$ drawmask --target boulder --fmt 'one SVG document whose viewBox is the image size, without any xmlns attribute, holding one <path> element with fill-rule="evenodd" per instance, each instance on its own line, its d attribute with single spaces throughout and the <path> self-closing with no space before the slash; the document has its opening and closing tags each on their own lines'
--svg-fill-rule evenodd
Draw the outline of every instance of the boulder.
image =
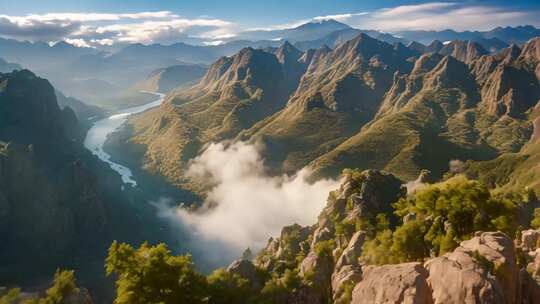
<svg viewBox="0 0 540 304">
<path fill-rule="evenodd" d="M 317 228 L 313 234 L 313 239 L 311 244 L 311 248 L 313 249 L 317 243 L 324 241 L 329 240 L 333 238 L 333 235 L 329 229 L 325 227 L 326 228 Z"/>
<path fill-rule="evenodd" d="M 304 278 L 304 281 L 308 282 L 310 298 L 317 299 L 310 302 L 302 302 L 305 303 L 326 303 L 331 296 L 330 285 L 331 287 L 331 276 L 333 268 L 333 261 L 332 257 L 325 254 L 318 254 L 313 251 L 310 251 L 300 264 L 300 276 Z"/>
<path fill-rule="evenodd" d="M 513 242 L 508 236 L 500 232 L 479 233 L 471 239 L 463 242 L 452 252 L 426 262 L 425 267 L 429 273 L 428 284 L 432 291 L 433 304 L 443 303 L 447 304 L 458 303 L 518 303 L 519 297 L 519 270 L 516 264 Z"/>
<path fill-rule="evenodd" d="M 432 303 L 429 287 L 426 281 L 428 275 L 427 271 L 423 268 L 421 263 L 413 262 L 393 265 L 373 266 L 366 267 L 363 271 L 363 279 L 354 287 L 351 303 L 356 304 L 372 303 L 373 304 L 391 303 L 428 304 Z"/>
<path fill-rule="evenodd" d="M 333 297 L 333 298 L 336 303 L 338 299 L 343 296 L 344 287 L 348 284 L 353 284 L 353 286 L 362 279 L 362 274 L 360 266 L 356 265 L 345 265 L 339 269 L 339 271 L 333 273 L 331 280 Z"/>
<path fill-rule="evenodd" d="M 347 265 L 358 265 L 358 259 L 362 253 L 362 247 L 366 238 L 366 233 L 363 231 L 357 231 L 352 237 L 347 246 L 338 260 L 336 264 L 336 270 L 339 270 L 342 266 Z"/>
</svg>

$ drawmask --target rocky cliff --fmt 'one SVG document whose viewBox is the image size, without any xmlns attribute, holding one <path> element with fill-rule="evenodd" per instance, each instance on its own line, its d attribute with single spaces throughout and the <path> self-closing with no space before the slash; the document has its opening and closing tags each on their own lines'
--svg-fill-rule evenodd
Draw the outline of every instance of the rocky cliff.
<svg viewBox="0 0 540 304">
<path fill-rule="evenodd" d="M 397 211 L 405 200 L 411 199 L 411 193 L 407 196 L 401 181 L 392 175 L 376 171 L 348 171 L 340 188 L 329 195 L 327 207 L 322 211 L 316 224 L 308 227 L 293 225 L 284 228 L 278 238 L 270 238 L 268 244 L 253 262 L 246 260 L 234 262 L 227 270 L 243 277 L 262 289 L 263 295 L 274 284 L 281 284 L 286 289 L 280 303 L 417 303 L 421 304 L 452 303 L 540 303 L 538 296 L 539 282 L 540 230 L 527 230 L 517 233 L 515 241 L 502 231 L 486 232 L 476 231 L 472 227 L 462 240 L 448 247 L 445 253 L 427 252 L 416 258 L 408 254 L 415 252 L 414 247 L 423 246 L 418 242 L 430 242 L 437 225 L 433 224 L 429 230 L 413 230 L 409 236 L 401 233 L 423 221 L 436 223 L 440 221 L 447 233 L 461 228 L 455 225 L 451 215 L 443 213 L 425 215 L 420 212 L 404 214 Z M 434 185 L 442 192 L 449 190 L 445 195 L 459 199 L 456 193 L 470 187 L 475 182 L 467 182 L 459 186 L 451 179 L 444 184 Z M 409 252 L 393 262 L 374 263 L 371 259 L 373 254 L 384 257 L 393 255 L 397 252 Z M 484 199 L 476 195 L 473 202 L 486 219 L 496 219 L 496 215 L 481 206 Z M 427 190 L 421 190 L 412 197 L 434 203 L 436 194 Z M 373 230 L 380 230 L 381 225 L 395 229 L 388 237 L 387 231 L 374 237 Z M 271 276 L 266 282 L 256 275 L 257 271 L 270 272 Z M 389 240 L 394 243 L 384 251 L 373 251 L 374 246 L 380 248 Z M 397 249 L 402 237 L 406 248 Z M 297 276 L 297 284 L 286 283 L 294 280 L 290 276 Z M 528 203 L 538 207 L 539 202 L 534 199 Z M 522 208 L 521 202 L 515 202 L 515 208 Z M 459 241 L 459 231 L 452 236 Z M 403 217 L 392 218 L 392 213 Z M 521 215 L 514 220 L 522 221 Z M 462 213 L 462 220 L 468 216 Z M 505 211 L 507 216 L 513 212 Z"/>
</svg>

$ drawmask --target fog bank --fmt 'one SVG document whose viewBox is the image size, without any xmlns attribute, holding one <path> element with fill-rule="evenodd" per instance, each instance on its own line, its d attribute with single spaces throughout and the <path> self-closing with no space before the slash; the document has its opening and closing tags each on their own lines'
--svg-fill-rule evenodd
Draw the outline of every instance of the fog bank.
<svg viewBox="0 0 540 304">
<path fill-rule="evenodd" d="M 273 177 L 266 173 L 260 153 L 262 146 L 239 142 L 232 144 L 218 143 L 212 144 L 199 156 L 191 162 L 188 173 L 191 177 L 208 181 L 214 184 L 202 206 L 196 212 L 181 208 L 174 209 L 174 215 L 191 234 L 192 249 L 219 251 L 205 254 L 216 254 L 215 259 L 221 259 L 228 255 L 238 256 L 247 247 L 257 250 L 265 246 L 269 236 L 278 236 L 282 227 L 291 224 L 310 225 L 315 223 L 318 215 L 325 205 L 329 192 L 339 187 L 339 181 L 324 179 L 311 184 L 306 180 L 309 175 L 308 169 L 302 169 L 294 175 Z M 172 214 L 162 210 L 162 215 L 171 218 Z"/>
</svg>

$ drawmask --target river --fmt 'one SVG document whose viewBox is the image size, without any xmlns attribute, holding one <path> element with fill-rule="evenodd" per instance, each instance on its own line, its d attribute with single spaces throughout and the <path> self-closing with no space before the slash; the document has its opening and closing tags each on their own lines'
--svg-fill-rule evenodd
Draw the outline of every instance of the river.
<svg viewBox="0 0 540 304">
<path fill-rule="evenodd" d="M 156 95 L 157 99 L 149 103 L 143 105 L 127 108 L 119 111 L 113 115 L 97 121 L 93 125 L 88 131 L 84 142 L 84 146 L 103 161 L 107 163 L 114 170 L 119 173 L 124 183 L 136 187 L 137 183 L 133 177 L 133 173 L 129 168 L 112 161 L 110 155 L 104 151 L 104 145 L 107 139 L 108 135 L 120 129 L 130 115 L 140 113 L 152 108 L 158 106 L 163 102 L 165 95 L 160 93 L 148 92 L 142 92 L 145 93 L 150 93 Z"/>
</svg>

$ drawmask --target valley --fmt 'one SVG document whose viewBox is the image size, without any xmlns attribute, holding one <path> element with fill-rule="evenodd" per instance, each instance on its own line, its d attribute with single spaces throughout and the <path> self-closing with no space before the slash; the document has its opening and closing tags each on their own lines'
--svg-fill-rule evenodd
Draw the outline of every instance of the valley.
<svg viewBox="0 0 540 304">
<path fill-rule="evenodd" d="M 111 156 L 104 151 L 104 145 L 107 140 L 107 137 L 112 133 L 119 130 L 130 115 L 137 114 L 158 106 L 162 103 L 165 95 L 160 93 L 153 93 L 157 98 L 155 101 L 139 106 L 121 110 L 114 114 L 103 119 L 96 121 L 87 132 L 84 142 L 84 146 L 101 160 L 106 163 L 121 176 L 123 182 L 135 188 L 137 184 L 133 177 L 132 173 L 130 169 L 121 165 L 111 161 Z"/>
<path fill-rule="evenodd" d="M 253 16 L 218 17 L 189 11 L 190 3 L 148 3 L 163 10 L 117 13 L 100 4 L 95 13 L 16 13 L 13 9 L 0 16 L 0 304 L 136 304 L 140 303 L 269 304 L 461 303 L 540 304 L 540 24 L 533 12 L 503 4 L 425 2 L 388 7 L 355 3 L 358 11 L 321 9 L 318 17 L 292 3 L 271 5 L 251 4 Z M 294 18 L 283 6 L 296 8 L 305 19 Z M 481 18 L 487 11 L 494 16 L 489 21 Z M 200 1 L 208 9 L 221 6 Z"/>
</svg>

